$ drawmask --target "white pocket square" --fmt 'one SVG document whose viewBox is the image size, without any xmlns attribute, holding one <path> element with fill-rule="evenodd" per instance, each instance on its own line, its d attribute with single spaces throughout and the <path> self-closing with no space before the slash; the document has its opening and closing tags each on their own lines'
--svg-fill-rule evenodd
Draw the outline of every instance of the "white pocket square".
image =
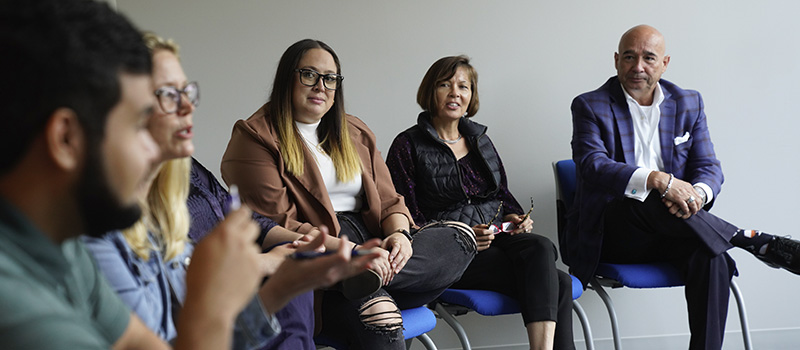
<svg viewBox="0 0 800 350">
<path fill-rule="evenodd" d="M 690 136 L 689 132 L 687 131 L 683 136 L 675 137 L 674 140 L 674 145 L 676 146 L 686 142 L 689 140 Z"/>
</svg>

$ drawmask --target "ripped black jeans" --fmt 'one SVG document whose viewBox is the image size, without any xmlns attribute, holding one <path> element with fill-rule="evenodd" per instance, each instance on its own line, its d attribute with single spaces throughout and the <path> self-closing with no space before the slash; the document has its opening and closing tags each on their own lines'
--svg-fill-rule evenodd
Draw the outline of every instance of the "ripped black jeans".
<svg viewBox="0 0 800 350">
<path fill-rule="evenodd" d="M 399 310 L 422 306 L 432 301 L 454 282 L 458 280 L 476 254 L 474 235 L 471 230 L 462 230 L 443 224 L 428 225 L 414 233 L 412 242 L 413 254 L 401 272 L 395 276 L 391 283 L 373 294 L 359 300 L 348 300 L 340 292 L 331 290 L 324 292 L 322 304 L 322 328 L 321 335 L 344 344 L 349 349 L 406 349 L 402 333 L 403 327 Z M 350 240 L 359 244 L 378 235 L 373 235 L 367 230 L 360 213 L 337 213 L 342 233 L 347 234 Z"/>
</svg>

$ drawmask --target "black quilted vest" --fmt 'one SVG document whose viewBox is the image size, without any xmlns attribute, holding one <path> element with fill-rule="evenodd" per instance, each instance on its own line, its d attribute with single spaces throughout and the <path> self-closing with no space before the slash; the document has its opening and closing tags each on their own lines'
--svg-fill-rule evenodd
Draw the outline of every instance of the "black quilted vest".
<svg viewBox="0 0 800 350">
<path fill-rule="evenodd" d="M 461 171 L 457 164 L 457 160 L 447 145 L 441 141 L 431 123 L 427 111 L 419 115 L 417 124 L 403 132 L 411 139 L 413 161 L 415 162 L 415 172 L 416 196 L 420 209 L 427 220 L 454 220 L 466 223 L 471 226 L 488 223 L 495 214 L 500 203 L 496 198 L 501 178 L 499 159 L 486 133 L 487 127 L 464 118 L 459 123 L 459 132 L 465 138 L 471 152 L 476 152 L 483 161 L 484 170 L 492 176 L 489 182 L 490 186 L 486 193 L 469 197 L 463 189 Z"/>
</svg>

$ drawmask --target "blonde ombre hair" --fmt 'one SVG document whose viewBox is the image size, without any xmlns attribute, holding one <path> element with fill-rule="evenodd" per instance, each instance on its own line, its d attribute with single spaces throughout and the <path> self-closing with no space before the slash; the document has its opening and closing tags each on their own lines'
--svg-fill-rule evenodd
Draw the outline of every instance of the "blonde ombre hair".
<svg viewBox="0 0 800 350">
<path fill-rule="evenodd" d="M 322 49 L 330 53 L 334 60 L 337 70 L 337 74 L 341 74 L 341 69 L 338 57 L 330 46 L 318 40 L 306 39 L 297 42 L 289 47 L 284 53 L 280 59 L 267 109 L 272 124 L 278 134 L 280 151 L 288 171 L 296 176 L 302 176 L 304 172 L 304 158 L 303 149 L 305 145 L 295 125 L 292 113 L 292 100 L 293 86 L 298 78 L 296 72 L 297 66 L 302 57 L 308 50 L 316 48 Z M 350 137 L 344 109 L 343 84 L 340 83 L 334 93 L 334 103 L 328 112 L 322 117 L 317 132 L 323 150 L 331 157 L 337 176 L 337 180 L 341 182 L 348 182 L 354 179 L 362 173 L 361 161 Z"/>
<path fill-rule="evenodd" d="M 186 202 L 189 194 L 191 165 L 191 157 L 168 160 L 161 164 L 151 184 L 146 197 L 141 199 L 142 216 L 140 220 L 131 227 L 122 231 L 123 235 L 131 248 L 141 259 L 148 260 L 153 250 L 157 249 L 161 251 L 166 262 L 182 254 L 188 240 L 188 236 L 191 220 Z M 150 32 L 143 34 L 145 44 L 153 54 L 157 50 L 167 50 L 178 56 L 179 47 L 171 40 L 166 40 Z M 148 231 L 156 237 L 156 246 L 152 245 L 148 238 Z"/>
<path fill-rule="evenodd" d="M 182 253 L 187 241 L 191 220 L 186 202 L 189 194 L 189 179 L 191 168 L 191 157 L 170 160 L 163 163 L 154 178 L 146 197 L 142 201 L 141 205 L 143 213 L 142 218 L 131 227 L 123 231 L 123 235 L 135 253 L 144 260 L 148 259 L 153 248 L 148 239 L 148 232 L 152 232 L 157 239 L 157 243 L 164 256 L 164 261 L 169 261 Z"/>
</svg>

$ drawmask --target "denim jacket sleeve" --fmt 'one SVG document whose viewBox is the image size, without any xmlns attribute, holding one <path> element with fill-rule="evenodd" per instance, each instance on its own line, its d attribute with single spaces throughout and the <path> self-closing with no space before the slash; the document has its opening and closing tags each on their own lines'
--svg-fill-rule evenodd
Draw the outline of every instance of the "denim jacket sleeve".
<svg viewBox="0 0 800 350">
<path fill-rule="evenodd" d="M 261 303 L 258 297 L 254 297 L 250 302 L 237 317 L 234 329 L 233 340 L 234 345 L 233 349 L 240 350 L 260 349 L 270 340 L 278 334 L 281 329 L 277 319 L 270 315 Z M 185 301 L 186 287 L 185 280 L 186 270 L 189 266 L 194 248 L 194 244 L 188 243 L 181 255 L 166 263 L 165 269 L 173 292 L 181 304 Z"/>
<path fill-rule="evenodd" d="M 153 256 L 147 262 L 140 259 L 129 247 L 123 236 L 120 232 L 111 232 L 101 238 L 82 237 L 83 242 L 96 261 L 98 267 L 106 278 L 112 288 L 129 308 L 139 316 L 146 326 L 163 339 L 170 340 L 177 335 L 173 320 L 171 301 L 169 288 L 162 272 L 164 268 L 159 256 Z"/>
<path fill-rule="evenodd" d="M 233 346 L 233 350 L 244 350 L 259 349 L 266 345 L 269 341 L 279 334 L 281 330 L 280 324 L 275 316 L 270 314 L 264 307 L 256 295 L 237 317 L 234 329 Z"/>
</svg>

